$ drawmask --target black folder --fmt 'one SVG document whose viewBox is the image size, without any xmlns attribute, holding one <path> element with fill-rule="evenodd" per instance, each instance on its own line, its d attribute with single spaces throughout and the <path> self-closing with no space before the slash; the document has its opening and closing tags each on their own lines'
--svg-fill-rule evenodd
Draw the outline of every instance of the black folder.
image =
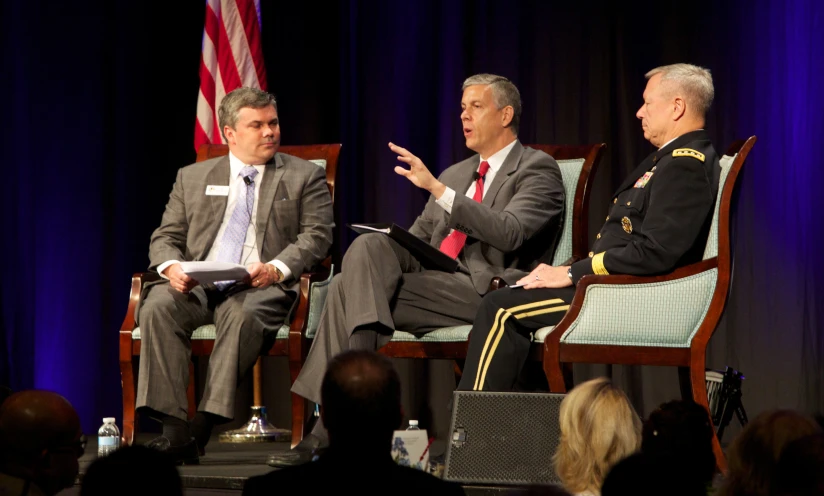
<svg viewBox="0 0 824 496">
<path fill-rule="evenodd" d="M 371 224 L 347 224 L 348 227 L 360 234 L 376 232 L 386 234 L 405 248 L 414 256 L 418 259 L 423 267 L 430 270 L 439 270 L 453 273 L 457 270 L 458 262 L 431 245 L 422 240 L 396 224 L 376 223 Z"/>
</svg>

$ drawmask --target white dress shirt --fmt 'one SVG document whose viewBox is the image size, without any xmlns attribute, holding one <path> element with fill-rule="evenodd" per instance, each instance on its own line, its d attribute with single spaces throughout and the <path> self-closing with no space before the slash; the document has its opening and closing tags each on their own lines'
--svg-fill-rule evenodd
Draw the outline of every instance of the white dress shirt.
<svg viewBox="0 0 824 496">
<path fill-rule="evenodd" d="M 210 261 L 216 260 L 223 240 L 223 236 L 242 191 L 246 186 L 240 173 L 246 165 L 229 151 L 230 170 L 229 191 L 224 216 L 216 236 L 216 241 L 212 246 L 205 260 Z M 242 251 L 240 264 L 248 266 L 253 263 L 260 262 L 259 250 L 256 244 L 256 217 L 258 206 L 260 187 L 266 169 L 265 165 L 252 165 L 258 172 L 254 179 L 254 187 L 255 195 L 250 224 L 247 231 Z M 268 262 L 278 268 L 284 274 L 284 281 L 292 276 L 291 271 L 286 264 L 276 259 Z M 158 266 L 158 274 L 167 279 L 163 271 L 171 265 L 180 261 L 170 260 Z"/>
<path fill-rule="evenodd" d="M 484 196 L 488 190 L 497 173 L 515 144 L 517 140 L 513 140 L 512 142 L 488 158 L 480 157 L 477 169 L 482 161 L 487 161 L 489 165 L 489 169 L 484 178 Z M 450 214 L 453 206 L 456 192 L 452 189 L 446 186 L 445 192 L 435 202 Z M 472 181 L 465 195 L 470 198 L 473 198 L 476 190 L 476 181 Z"/>
</svg>

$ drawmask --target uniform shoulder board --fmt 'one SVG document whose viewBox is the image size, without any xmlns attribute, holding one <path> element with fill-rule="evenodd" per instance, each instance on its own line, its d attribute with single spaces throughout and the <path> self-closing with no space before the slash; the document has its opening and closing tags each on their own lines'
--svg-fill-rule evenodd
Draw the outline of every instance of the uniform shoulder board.
<svg viewBox="0 0 824 496">
<path fill-rule="evenodd" d="M 690 157 L 695 158 L 703 163 L 705 160 L 705 155 L 695 150 L 687 148 L 680 148 L 682 149 L 677 149 L 673 151 L 672 156 L 675 157 Z"/>
</svg>

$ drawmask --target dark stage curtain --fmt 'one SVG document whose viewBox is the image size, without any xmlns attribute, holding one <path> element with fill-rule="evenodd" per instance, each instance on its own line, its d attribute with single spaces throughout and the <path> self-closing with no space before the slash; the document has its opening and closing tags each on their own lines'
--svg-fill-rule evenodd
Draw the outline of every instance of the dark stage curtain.
<svg viewBox="0 0 824 496">
<path fill-rule="evenodd" d="M 390 221 L 411 225 L 427 197 L 393 172 L 394 156 L 386 147 L 389 140 L 409 148 L 436 172 L 467 156 L 459 123 L 460 84 L 466 76 L 479 72 L 502 73 L 520 87 L 524 104 L 520 139 L 526 143 L 607 143 L 608 150 L 595 181 L 591 225 L 597 231 L 614 188 L 652 148 L 643 138 L 635 113 L 640 103 L 647 69 L 684 60 L 713 70 L 717 98 L 706 127 L 721 152 L 734 140 L 756 135 L 759 139 L 744 170 L 735 210 L 735 274 L 725 318 L 710 345 L 709 366 L 730 365 L 745 372 L 744 402 L 750 416 L 773 406 L 824 411 L 824 263 L 821 256 L 824 172 L 816 145 L 824 134 L 823 4 L 814 0 L 624 2 L 462 1 L 376 2 L 279 2 L 262 0 L 263 38 L 270 88 L 278 97 L 284 144 L 343 142 L 337 193 L 337 260 L 354 237 L 345 222 Z M 120 1 L 64 2 L 31 0 L 1 4 L 2 84 L 6 122 L 2 138 L 2 252 L 0 380 L 16 389 L 35 387 L 61 391 L 79 410 L 87 433 L 97 428 L 101 417 L 121 412 L 116 332 L 125 311 L 131 273 L 146 269 L 149 236 L 158 223 L 178 167 L 194 161 L 193 132 L 204 5 L 202 0 L 171 1 L 155 7 Z M 576 367 L 577 379 L 610 373 L 630 394 L 642 413 L 678 395 L 676 372 L 665 368 Z M 443 415 L 418 404 L 441 404 L 453 386 L 449 365 L 404 364 L 401 368 L 410 379 L 410 414 L 443 426 Z M 280 377 L 277 397 L 288 403 L 284 379 Z"/>
</svg>

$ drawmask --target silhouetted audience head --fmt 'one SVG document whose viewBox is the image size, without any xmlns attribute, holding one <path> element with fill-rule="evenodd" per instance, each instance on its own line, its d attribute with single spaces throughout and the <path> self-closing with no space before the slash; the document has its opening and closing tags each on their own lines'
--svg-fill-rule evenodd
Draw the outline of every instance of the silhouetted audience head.
<svg viewBox="0 0 824 496">
<path fill-rule="evenodd" d="M 553 458 L 556 473 L 568 491 L 576 494 L 586 492 L 599 494 L 605 475 L 615 463 L 638 450 L 641 440 L 641 421 L 624 393 L 605 378 L 598 378 L 583 383 L 573 388 L 561 403 L 559 420 L 561 437 L 558 449 Z"/>
<path fill-rule="evenodd" d="M 824 434 L 819 433 L 797 439 L 789 443 L 782 452 L 778 462 L 776 479 L 771 494 L 779 496 L 801 496 L 824 495 Z"/>
<path fill-rule="evenodd" d="M 399 376 L 388 358 L 371 351 L 357 350 L 342 353 L 332 358 L 328 365 L 321 387 L 322 411 L 322 419 L 329 433 L 330 447 L 343 444 L 362 449 L 382 449 L 388 454 L 393 432 L 400 426 L 402 415 L 400 394 L 401 390 Z"/>
<path fill-rule="evenodd" d="M 729 473 L 721 490 L 721 496 L 766 496 L 770 494 L 771 486 L 776 479 L 778 461 L 785 447 L 795 440 L 803 437 L 821 432 L 821 428 L 811 417 L 789 410 L 778 410 L 763 413 L 745 427 L 730 445 L 728 456 Z"/>
<path fill-rule="evenodd" d="M 668 454 L 652 455 L 642 452 L 630 456 L 617 463 L 610 471 L 606 477 L 601 490 L 601 496 L 663 496 L 706 496 L 708 492 L 707 487 L 699 480 L 690 476 L 679 463 L 679 459 Z"/>
<path fill-rule="evenodd" d="M 160 495 L 174 496 L 183 494 L 182 481 L 175 465 L 169 458 L 159 451 L 140 445 L 134 445 L 121 448 L 106 456 L 95 460 L 89 467 L 82 480 L 80 496 L 92 496 L 117 494 L 123 496 Z"/>
<path fill-rule="evenodd" d="M 705 487 L 710 487 L 715 472 L 716 462 L 712 444 L 714 428 L 708 413 L 704 407 L 690 400 L 675 400 L 663 404 L 650 414 L 643 427 L 642 444 L 641 451 L 653 457 L 665 455 L 673 457 L 685 471 L 685 477 L 693 478 Z"/>
<path fill-rule="evenodd" d="M 0 472 L 29 482 L 47 494 L 53 494 L 73 485 L 79 470 L 78 460 L 85 450 L 85 438 L 82 433 L 79 418 L 74 408 L 65 398 L 53 392 L 37 390 L 28 390 L 12 394 L 0 406 Z"/>
</svg>

